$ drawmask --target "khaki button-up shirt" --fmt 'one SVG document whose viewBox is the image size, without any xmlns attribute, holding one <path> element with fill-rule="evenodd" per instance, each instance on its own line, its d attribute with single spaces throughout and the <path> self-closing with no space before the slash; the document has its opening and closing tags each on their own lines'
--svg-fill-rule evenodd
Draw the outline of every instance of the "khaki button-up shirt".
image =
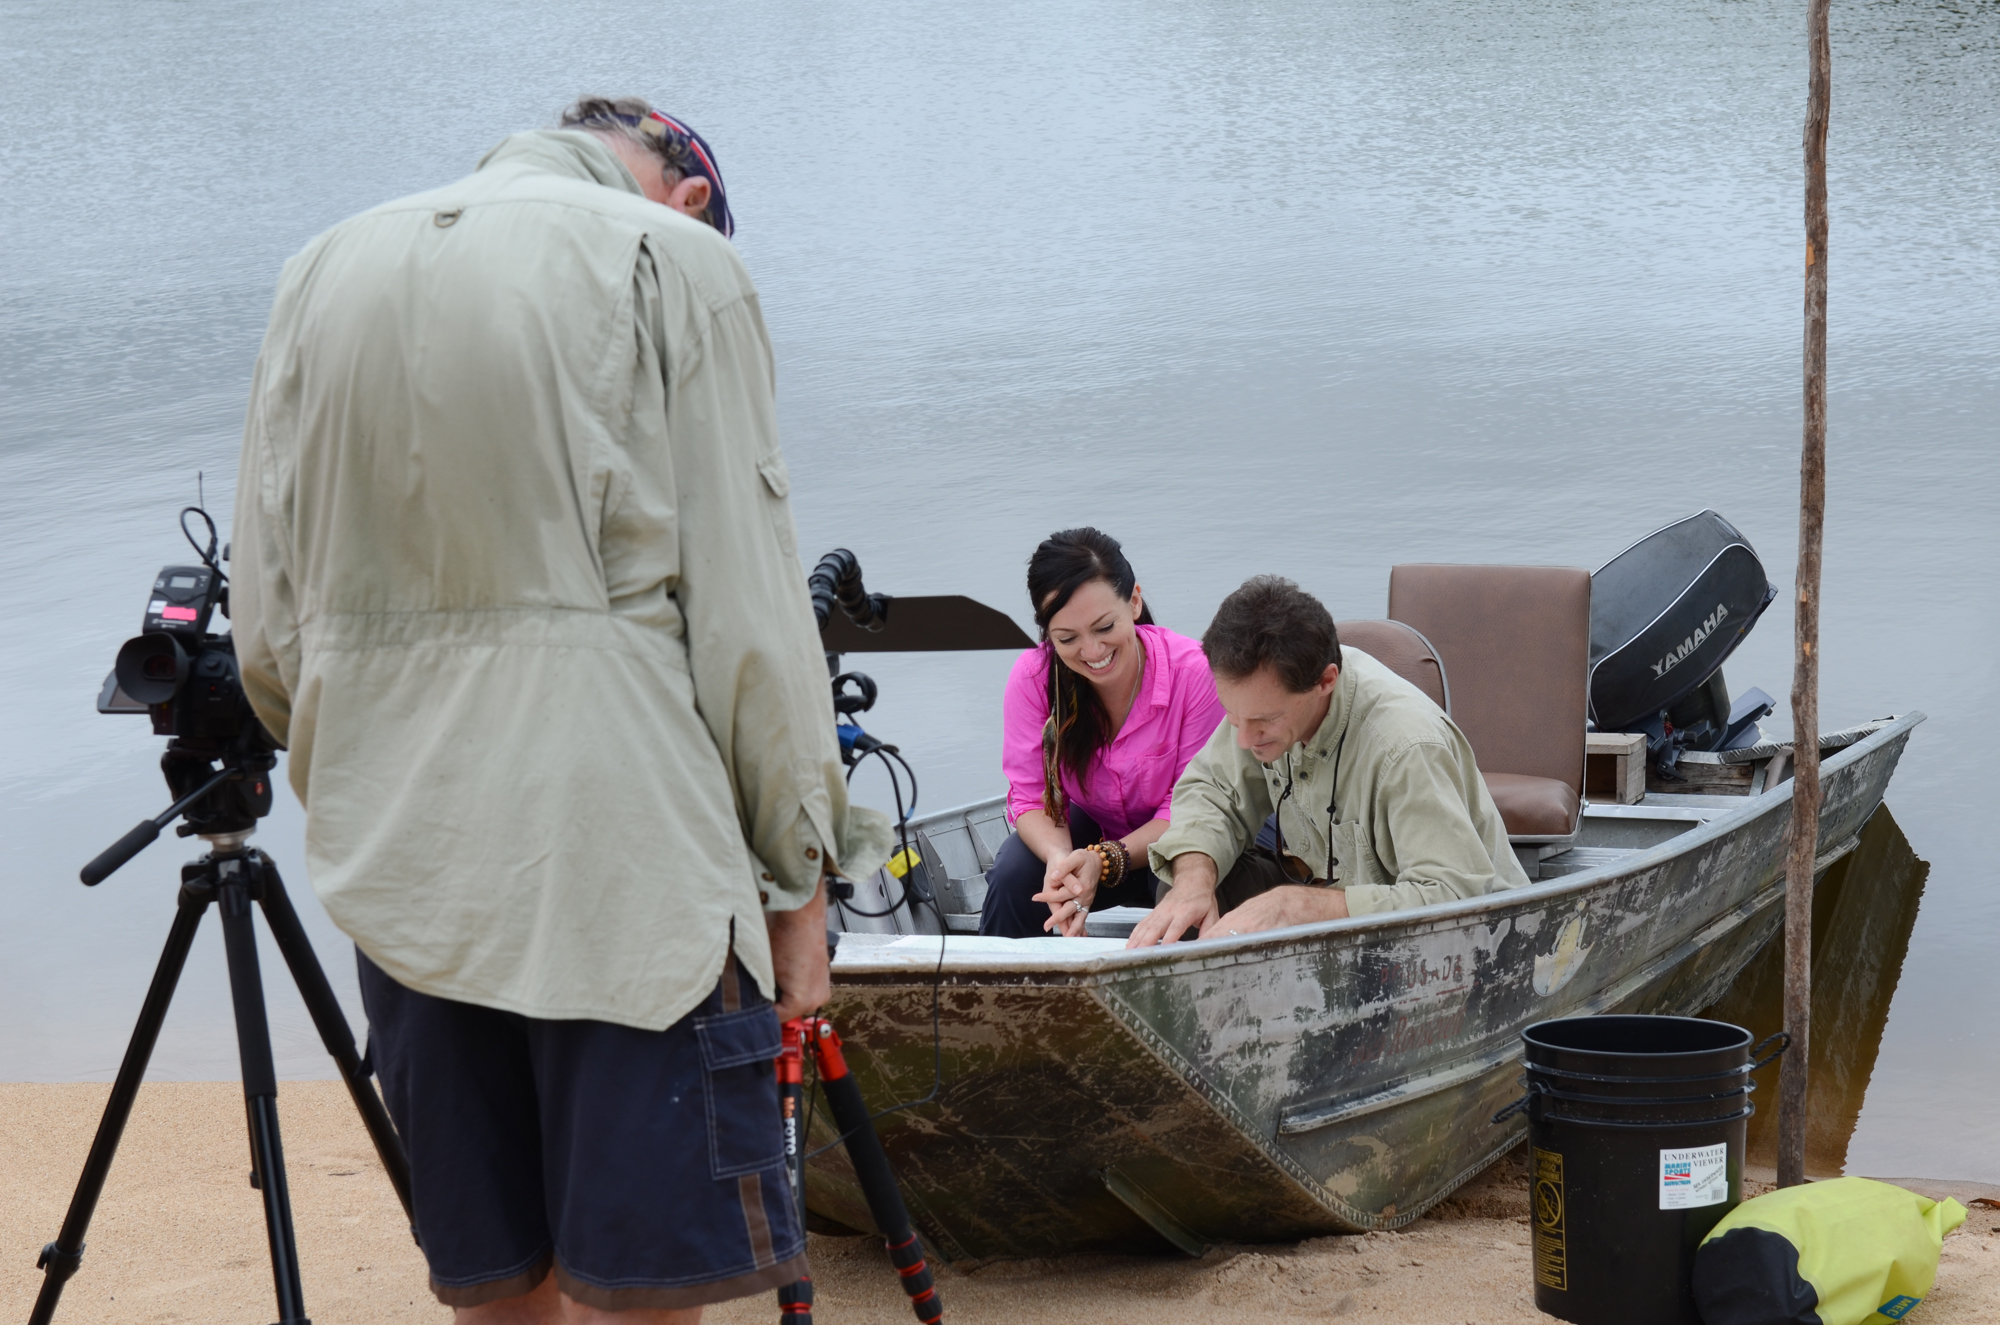
<svg viewBox="0 0 2000 1325">
<path fill-rule="evenodd" d="M 807 902 L 826 864 L 871 871 L 890 848 L 886 821 L 847 804 L 826 676 L 797 549 L 775 424 L 772 356 L 755 291 L 731 244 L 710 228 L 647 200 L 616 157 L 589 135 L 551 131 L 509 137 L 466 180 L 369 210 L 321 235 L 285 265 L 251 391 L 233 533 L 233 624 L 246 687 L 260 718 L 290 749 L 290 779 L 306 808 L 308 872 L 331 917 L 394 979 L 427 993 L 544 1018 L 591 1018 L 657 1030 L 678 1021 L 716 985 L 729 945 L 768 995 L 775 991 L 763 915 Z"/>
<path fill-rule="evenodd" d="M 1275 808 L 1286 851 L 1305 863 L 1314 879 L 1345 889 L 1349 913 L 1359 915 L 1415 908 L 1528 884 L 1465 736 L 1427 697 L 1369 654 L 1343 646 L 1343 663 L 1327 715 L 1313 735 L 1267 767 L 1236 743 L 1234 726 L 1225 722 L 1178 780 L 1173 793 L 1171 828 L 1150 848 L 1151 865 L 1161 878 L 1169 878 L 1172 858 L 1191 851 L 1209 855 L 1224 876 Z"/>
</svg>

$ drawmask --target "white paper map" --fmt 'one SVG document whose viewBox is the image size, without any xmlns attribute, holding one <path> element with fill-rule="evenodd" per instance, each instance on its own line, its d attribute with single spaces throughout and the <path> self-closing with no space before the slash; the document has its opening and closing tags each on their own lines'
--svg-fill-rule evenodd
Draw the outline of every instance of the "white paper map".
<svg viewBox="0 0 2000 1325">
<path fill-rule="evenodd" d="M 1719 1143 L 1709 1146 L 1660 1150 L 1659 1209 L 1666 1210 L 1697 1208 L 1725 1202 L 1728 1198 L 1727 1143 Z"/>
</svg>

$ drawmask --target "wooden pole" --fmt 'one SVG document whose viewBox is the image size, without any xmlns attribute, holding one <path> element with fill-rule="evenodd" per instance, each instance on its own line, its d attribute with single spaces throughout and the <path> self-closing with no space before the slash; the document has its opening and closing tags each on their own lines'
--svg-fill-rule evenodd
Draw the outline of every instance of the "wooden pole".
<svg viewBox="0 0 2000 1325">
<path fill-rule="evenodd" d="M 1821 796 L 1818 742 L 1818 628 L 1825 493 L 1827 261 L 1826 146 L 1830 107 L 1829 0 L 1808 0 L 1809 94 L 1804 136 L 1806 249 L 1803 423 L 1796 617 L 1796 660 L 1792 696 L 1794 775 L 1784 926 L 1786 966 L 1784 984 L 1785 1024 L 1792 1037 L 1781 1068 L 1778 1179 L 1780 1187 L 1804 1183 L 1810 1038 L 1812 903 Z"/>
</svg>

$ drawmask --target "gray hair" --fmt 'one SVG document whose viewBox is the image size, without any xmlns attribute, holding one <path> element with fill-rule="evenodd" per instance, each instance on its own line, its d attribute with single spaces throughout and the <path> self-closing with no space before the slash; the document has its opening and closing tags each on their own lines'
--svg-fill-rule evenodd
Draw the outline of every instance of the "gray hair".
<svg viewBox="0 0 2000 1325">
<path fill-rule="evenodd" d="M 578 99 L 560 114 L 557 128 L 586 132 L 605 140 L 621 140 L 638 147 L 661 161 L 670 186 L 685 175 L 673 139 L 647 134 L 639 127 L 654 111 L 652 104 L 643 98 L 586 96 Z"/>
</svg>

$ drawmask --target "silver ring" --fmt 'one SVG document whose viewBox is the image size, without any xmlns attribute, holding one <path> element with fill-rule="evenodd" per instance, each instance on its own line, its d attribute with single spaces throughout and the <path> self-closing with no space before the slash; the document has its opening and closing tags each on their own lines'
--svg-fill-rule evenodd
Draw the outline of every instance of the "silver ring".
<svg viewBox="0 0 2000 1325">
<path fill-rule="evenodd" d="M 1238 936 L 1240 931 L 1231 930 L 1226 932 L 1228 936 Z"/>
</svg>

